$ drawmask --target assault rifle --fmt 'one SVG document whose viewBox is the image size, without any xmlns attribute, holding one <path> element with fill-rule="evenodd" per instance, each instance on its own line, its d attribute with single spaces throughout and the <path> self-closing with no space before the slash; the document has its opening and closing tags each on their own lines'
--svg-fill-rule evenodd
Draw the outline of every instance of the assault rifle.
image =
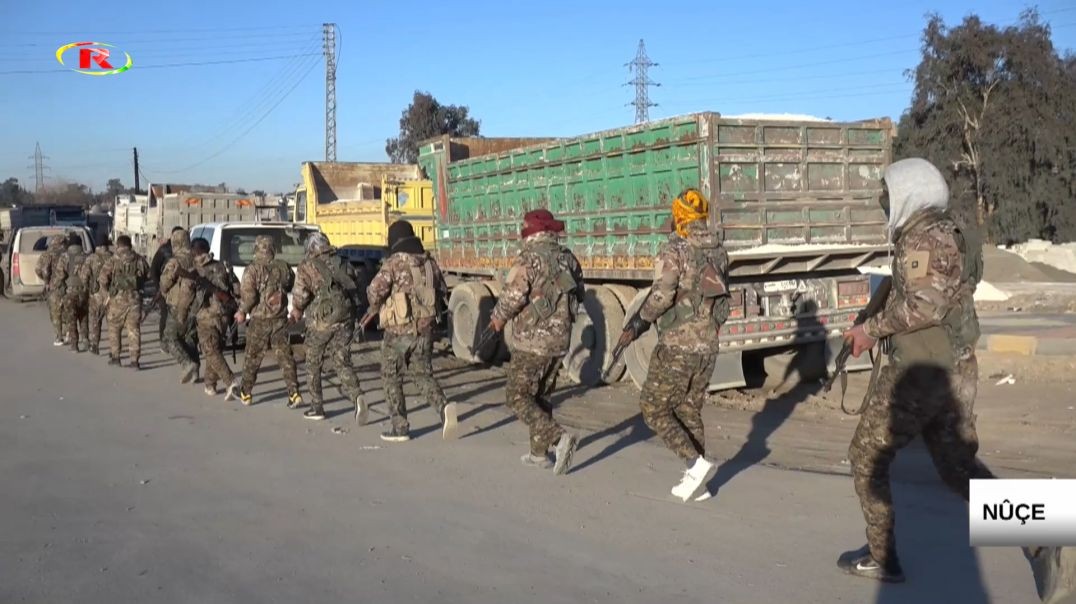
<svg viewBox="0 0 1076 604">
<path fill-rule="evenodd" d="M 366 343 L 366 335 L 365 337 L 366 330 L 370 322 L 375 318 L 376 314 L 371 311 L 367 311 L 364 315 L 358 322 L 360 343 Z"/>
<path fill-rule="evenodd" d="M 618 366 L 620 360 L 629 345 L 647 331 L 651 324 L 642 319 L 638 311 L 628 321 L 612 353 L 610 364 L 602 371 L 601 380 L 607 382 L 608 377 L 613 368 Z"/>
<path fill-rule="evenodd" d="M 857 315 L 854 321 L 853 326 L 860 325 L 870 318 L 883 310 L 892 287 L 892 278 L 887 276 L 879 284 L 871 296 L 867 304 Z M 844 396 L 847 386 L 847 362 L 852 352 L 852 343 L 846 339 L 836 358 L 834 373 L 826 381 L 823 386 L 823 392 L 829 392 L 836 380 L 840 377 L 842 394 L 841 407 L 847 413 L 854 415 L 859 413 L 850 413 L 844 409 Z M 871 386 L 873 386 L 879 361 L 872 356 L 873 366 L 871 380 Z"/>
<path fill-rule="evenodd" d="M 148 316 L 151 310 L 158 306 L 163 300 L 163 295 L 158 288 L 156 295 L 151 300 L 143 305 L 141 310 L 142 316 L 142 321 L 144 322 Z"/>
<path fill-rule="evenodd" d="M 479 352 L 486 349 L 489 344 L 495 340 L 498 335 L 497 331 L 493 329 L 491 324 L 484 329 L 475 345 L 470 351 L 474 356 L 478 356 Z"/>
<path fill-rule="evenodd" d="M 238 323 L 233 317 L 230 322 L 227 333 L 226 332 L 224 340 L 228 342 L 232 350 L 232 354 L 233 366 L 238 362 L 236 358 L 237 354 L 236 350 L 238 346 Z"/>
</svg>

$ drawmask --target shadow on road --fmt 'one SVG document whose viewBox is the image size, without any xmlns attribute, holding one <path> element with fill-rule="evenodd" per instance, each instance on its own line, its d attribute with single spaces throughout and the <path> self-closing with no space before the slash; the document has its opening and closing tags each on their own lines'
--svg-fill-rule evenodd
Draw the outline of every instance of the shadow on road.
<svg viewBox="0 0 1076 604">
<path fill-rule="evenodd" d="M 589 445 L 615 435 L 622 435 L 592 456 L 581 463 L 576 464 L 572 471 L 573 473 L 581 471 L 601 461 L 606 459 L 635 444 L 645 441 L 655 434 L 646 425 L 640 412 L 623 421 L 602 431 L 593 433 L 581 439 L 579 443 L 579 449 L 584 449 Z"/>
<path fill-rule="evenodd" d="M 707 486 L 713 495 L 743 471 L 765 460 L 772 453 L 767 441 L 791 416 L 796 406 L 820 390 L 821 386 L 816 380 L 809 380 L 796 385 L 790 390 L 766 401 L 762 409 L 752 417 L 751 428 L 746 441 L 738 452 L 732 457 L 720 464 L 714 477 Z M 784 369 L 779 385 L 784 385 L 795 379 L 812 364 L 817 362 L 818 347 L 808 345 L 797 347 L 795 353 Z M 797 321 L 800 328 L 809 329 L 822 327 L 817 318 L 817 305 L 809 301 L 805 305 Z"/>
</svg>

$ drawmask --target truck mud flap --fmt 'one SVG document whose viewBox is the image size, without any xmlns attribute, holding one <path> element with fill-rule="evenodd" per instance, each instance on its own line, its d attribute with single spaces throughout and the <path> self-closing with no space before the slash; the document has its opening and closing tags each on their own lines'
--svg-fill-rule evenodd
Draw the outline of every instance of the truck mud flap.
<svg viewBox="0 0 1076 604">
<path fill-rule="evenodd" d="M 716 391 L 742 387 L 746 385 L 741 351 L 723 351 L 718 354 L 713 373 L 711 375 L 708 391 Z"/>
</svg>

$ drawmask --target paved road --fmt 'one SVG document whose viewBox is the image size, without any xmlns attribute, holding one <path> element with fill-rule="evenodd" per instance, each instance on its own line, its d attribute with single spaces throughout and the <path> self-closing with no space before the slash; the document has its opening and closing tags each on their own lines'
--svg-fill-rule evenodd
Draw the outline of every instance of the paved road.
<svg viewBox="0 0 1076 604">
<path fill-rule="evenodd" d="M 753 466 L 740 473 L 707 503 L 683 505 L 666 495 L 681 470 L 672 455 L 647 441 L 619 447 L 615 436 L 586 440 L 576 459 L 580 469 L 563 478 L 523 468 L 517 462 L 527 443 L 524 429 L 494 405 L 502 393 L 491 373 L 451 373 L 449 394 L 466 403 L 461 441 L 441 442 L 429 409 L 417 410 L 412 420 L 419 437 L 408 444 L 389 446 L 376 438 L 381 425 L 355 429 L 338 401 L 329 410 L 341 412 L 324 423 L 307 422 L 284 407 L 279 394 L 250 408 L 205 397 L 197 387 L 177 385 L 177 372 L 148 344 L 150 370 L 137 373 L 106 367 L 104 359 L 52 347 L 43 306 L 0 302 L 0 332 L 6 345 L 0 363 L 3 402 L 0 406 L 0 602 L 492 602 L 667 602 L 995 602 L 1036 602 L 1030 571 L 1016 549 L 968 549 L 964 505 L 936 484 L 898 484 L 899 534 L 909 584 L 883 587 L 838 573 L 833 563 L 839 551 L 863 543 L 862 520 L 849 478 Z M 262 394 L 281 390 L 278 372 L 264 373 Z"/>
</svg>

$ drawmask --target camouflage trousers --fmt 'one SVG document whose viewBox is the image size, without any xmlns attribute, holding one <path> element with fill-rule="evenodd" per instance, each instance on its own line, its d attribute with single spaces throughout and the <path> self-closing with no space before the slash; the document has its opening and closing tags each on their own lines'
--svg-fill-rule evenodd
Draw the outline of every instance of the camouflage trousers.
<svg viewBox="0 0 1076 604">
<path fill-rule="evenodd" d="M 225 343 L 224 338 L 228 328 L 228 317 L 203 310 L 196 318 L 196 328 L 199 350 L 205 363 L 204 384 L 215 389 L 218 383 L 228 386 L 234 379 L 234 375 L 225 358 L 223 352 Z"/>
<path fill-rule="evenodd" d="M 352 365 L 350 349 L 354 334 L 354 323 L 350 321 L 346 323 L 328 326 L 308 327 L 305 335 L 306 351 L 306 362 L 312 406 L 318 407 L 324 403 L 322 384 L 323 366 L 327 356 L 332 361 L 342 392 L 352 404 L 363 394 L 356 373 Z"/>
<path fill-rule="evenodd" d="M 90 296 L 88 306 L 89 340 L 91 348 L 95 349 L 99 347 L 101 339 L 101 335 L 102 323 L 108 311 L 108 294 L 98 293 Z"/>
<path fill-rule="evenodd" d="M 191 364 L 198 365 L 199 360 L 198 349 L 196 340 L 197 331 L 185 321 L 181 322 L 174 308 L 169 310 L 161 342 L 161 346 L 165 353 L 176 361 L 181 368 L 185 368 Z"/>
<path fill-rule="evenodd" d="M 62 293 L 57 291 L 53 291 L 48 294 L 47 301 L 51 323 L 53 325 L 57 342 L 63 340 L 66 334 L 65 324 L 63 322 L 63 303 L 64 297 Z"/>
<path fill-rule="evenodd" d="M 122 352 L 122 339 L 123 331 L 126 330 L 130 361 L 138 362 L 140 358 L 142 309 L 141 302 L 136 292 L 126 294 L 119 294 L 111 299 L 107 309 L 107 317 L 110 352 L 110 357 L 118 360 Z"/>
<path fill-rule="evenodd" d="M 272 349 L 280 366 L 287 389 L 289 393 L 299 393 L 296 365 L 289 339 L 287 319 L 279 318 L 268 319 L 251 318 L 245 334 L 246 342 L 244 364 L 242 375 L 242 393 L 251 393 L 267 349 Z"/>
<path fill-rule="evenodd" d="M 560 437 L 564 431 L 554 419 L 552 413 L 553 407 L 548 397 L 555 390 L 558 370 L 563 357 L 541 355 L 514 349 L 507 369 L 506 394 L 506 404 L 529 429 L 530 454 L 545 457 L 549 449 Z"/>
<path fill-rule="evenodd" d="M 443 391 L 433 374 L 432 365 L 433 338 L 431 334 L 401 335 L 385 332 L 381 347 L 382 357 L 381 376 L 385 392 L 385 398 L 393 427 L 405 431 L 409 430 L 403 387 L 403 374 L 408 374 L 431 407 L 440 414 L 447 402 Z"/>
<path fill-rule="evenodd" d="M 849 457 L 855 486 L 867 525 L 866 534 L 872 556 L 883 565 L 895 558 L 894 515 L 890 482 L 890 467 L 898 451 L 918 436 L 922 436 L 939 474 L 948 487 L 965 499 L 969 497 L 969 480 L 973 478 L 994 478 L 993 474 L 977 458 L 978 442 L 972 410 L 978 376 L 977 360 L 973 356 L 958 363 L 953 371 L 922 365 L 904 368 L 891 364 L 881 368 L 875 389 L 867 401 L 849 449 Z"/>
<path fill-rule="evenodd" d="M 640 406 L 645 423 L 658 435 L 666 446 L 684 461 L 690 464 L 705 453 L 705 439 L 704 426 L 701 414 L 709 381 L 716 359 L 716 354 L 690 352 L 658 343 L 651 356 L 647 377 L 640 396 Z"/>
<path fill-rule="evenodd" d="M 88 296 L 70 295 L 63 299 L 63 323 L 67 331 L 67 339 L 72 349 L 78 350 L 80 340 L 88 340 Z"/>
</svg>

